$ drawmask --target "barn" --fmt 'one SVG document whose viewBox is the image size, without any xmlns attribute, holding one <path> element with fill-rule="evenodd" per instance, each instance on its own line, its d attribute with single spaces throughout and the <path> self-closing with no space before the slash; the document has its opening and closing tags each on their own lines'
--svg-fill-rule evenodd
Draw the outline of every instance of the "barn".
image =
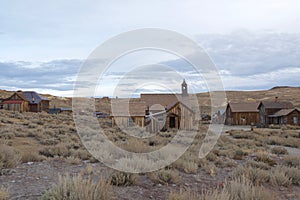
<svg viewBox="0 0 300 200">
<path fill-rule="evenodd" d="M 225 124 L 228 125 L 251 125 L 251 123 L 258 124 L 259 122 L 259 112 L 258 107 L 259 103 L 228 103 L 225 113 Z"/>
</svg>

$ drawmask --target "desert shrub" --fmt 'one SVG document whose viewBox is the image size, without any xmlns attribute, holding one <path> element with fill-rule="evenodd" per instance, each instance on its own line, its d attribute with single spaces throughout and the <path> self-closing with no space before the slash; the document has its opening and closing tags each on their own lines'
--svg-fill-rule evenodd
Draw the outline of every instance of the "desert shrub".
<svg viewBox="0 0 300 200">
<path fill-rule="evenodd" d="M 57 141 L 56 138 L 50 138 L 48 139 L 43 139 L 39 141 L 41 143 L 39 144 L 46 145 L 55 145 L 59 143 L 58 139 Z"/>
<path fill-rule="evenodd" d="M 33 162 L 38 162 L 42 161 L 46 159 L 47 158 L 43 156 L 38 154 L 37 152 L 31 152 L 25 151 L 27 152 L 21 152 L 21 161 L 22 163 Z"/>
<path fill-rule="evenodd" d="M 273 194 L 261 187 L 256 186 L 251 183 L 245 176 L 240 176 L 242 177 L 235 178 L 231 181 L 226 181 L 223 189 L 217 188 L 211 191 L 204 191 L 200 193 L 193 192 L 190 190 L 181 190 L 177 193 L 173 193 L 173 192 L 169 194 L 169 200 L 187 200 L 185 199 L 192 200 L 214 200 L 218 199 L 227 200 L 262 200 L 266 199 L 270 200 L 274 200 L 277 198 Z"/>
<path fill-rule="evenodd" d="M 214 163 L 209 163 L 203 166 L 202 167 L 203 170 L 208 174 L 213 177 L 219 172 L 219 170 L 215 165 Z"/>
<path fill-rule="evenodd" d="M 291 178 L 290 178 L 282 171 L 281 170 L 281 169 L 277 167 L 271 174 L 270 177 L 270 181 L 271 185 L 276 186 L 282 186 L 287 187 L 291 185 L 292 183 Z"/>
<path fill-rule="evenodd" d="M 258 152 L 256 155 L 255 161 L 262 162 L 269 164 L 271 166 L 272 166 L 276 165 L 276 161 L 272 159 L 270 155 L 268 153 L 264 152 Z"/>
<path fill-rule="evenodd" d="M 264 170 L 256 168 L 239 166 L 232 172 L 232 177 L 236 179 L 237 179 L 243 176 L 249 180 L 252 184 L 256 185 L 260 185 L 263 183 L 268 182 L 270 177 L 268 172 Z"/>
<path fill-rule="evenodd" d="M 218 159 L 217 155 L 212 152 L 211 151 L 208 155 L 207 153 L 206 159 L 213 162 L 217 160 Z"/>
<path fill-rule="evenodd" d="M 72 177 L 68 175 L 63 177 L 59 175 L 59 183 L 53 186 L 50 190 L 45 192 L 40 199 L 43 200 L 73 200 L 77 199 L 94 200 L 100 200 L 113 199 L 113 193 L 110 185 L 106 183 L 106 182 L 102 180 L 98 181 L 93 181 L 91 177 L 85 179 L 80 175 Z"/>
<path fill-rule="evenodd" d="M 285 165 L 291 167 L 296 167 L 300 168 L 300 158 L 299 156 L 295 156 L 289 155 L 287 157 L 286 155 L 283 159 L 283 165 Z"/>
<path fill-rule="evenodd" d="M 240 139 L 254 139 L 254 136 L 252 132 L 248 132 L 241 130 L 233 130 L 229 132 L 229 136 L 230 134 L 233 138 Z"/>
<path fill-rule="evenodd" d="M 16 166 L 19 162 L 21 158 L 20 153 L 11 147 L 8 146 L 4 144 L 0 144 L 0 169 L 15 168 Z"/>
<path fill-rule="evenodd" d="M 136 184 L 137 180 L 137 175 L 135 174 L 122 172 L 118 171 L 115 171 L 111 173 L 108 179 L 108 183 L 112 184 L 110 185 L 121 186 L 128 186 Z"/>
<path fill-rule="evenodd" d="M 231 181 L 226 183 L 225 185 L 225 189 L 229 192 L 230 196 L 230 199 L 235 200 L 248 200 L 259 199 L 263 200 L 266 199 L 270 200 L 277 199 L 270 192 L 266 190 L 265 191 L 263 187 L 260 187 L 253 185 L 253 183 L 244 176 L 239 177 L 235 178 Z"/>
<path fill-rule="evenodd" d="M 288 151 L 283 147 L 273 147 L 271 151 L 271 153 L 278 155 L 283 155 L 288 154 Z"/>
<path fill-rule="evenodd" d="M 40 153 L 40 154 L 45 156 L 48 157 L 52 157 L 57 156 L 66 157 L 70 156 L 70 152 L 68 148 L 63 144 L 58 144 L 58 145 L 46 147 L 38 152 Z"/>
<path fill-rule="evenodd" d="M 71 156 L 76 157 L 82 160 L 90 160 L 92 157 L 90 153 L 85 149 L 81 149 L 75 150 L 76 149 L 71 149 L 70 152 Z"/>
<path fill-rule="evenodd" d="M 226 200 L 230 200 L 230 196 L 228 192 L 224 189 L 219 191 L 220 190 L 216 189 L 212 191 L 204 191 L 201 193 L 197 193 L 189 189 L 187 190 L 182 190 L 182 188 L 179 192 L 175 193 L 176 192 L 171 192 L 169 195 L 168 199 L 171 200 L 214 200 L 219 199 Z"/>
<path fill-rule="evenodd" d="M 271 167 L 270 168 L 269 164 L 263 162 L 259 162 L 251 159 L 252 160 L 247 160 L 246 162 L 246 166 L 249 167 L 261 169 L 265 170 L 269 170 Z"/>
<path fill-rule="evenodd" d="M 233 157 L 233 159 L 238 160 L 242 160 L 244 157 L 245 155 L 246 157 L 247 153 L 240 149 L 236 149 L 238 150 L 235 150 Z"/>
<path fill-rule="evenodd" d="M 181 180 L 181 178 L 178 172 L 178 171 L 170 169 L 164 169 L 154 172 L 150 173 L 149 176 L 150 180 L 155 183 L 158 184 L 164 184 L 162 185 L 171 184 L 176 184 L 180 182 Z"/>
<path fill-rule="evenodd" d="M 287 177 L 291 180 L 292 184 L 297 185 L 299 186 L 300 184 L 300 169 L 295 167 L 280 166 L 280 171 L 284 172 Z"/>
<path fill-rule="evenodd" d="M 9 189 L 2 186 L 0 188 L 0 200 L 7 200 L 9 196 Z"/>
</svg>

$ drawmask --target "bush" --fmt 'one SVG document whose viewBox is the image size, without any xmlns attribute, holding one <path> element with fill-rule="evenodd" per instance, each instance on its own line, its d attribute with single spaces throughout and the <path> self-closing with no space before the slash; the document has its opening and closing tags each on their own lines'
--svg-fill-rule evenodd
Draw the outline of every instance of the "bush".
<svg viewBox="0 0 300 200">
<path fill-rule="evenodd" d="M 238 149 L 234 152 L 233 159 L 238 160 L 242 160 L 244 156 L 245 156 L 248 154 L 240 149 Z"/>
<path fill-rule="evenodd" d="M 181 180 L 181 178 L 178 172 L 178 171 L 173 170 L 169 169 L 166 170 L 164 169 L 158 171 L 150 173 L 149 176 L 150 180 L 155 183 L 160 184 L 166 185 L 169 184 L 176 184 L 180 182 Z"/>
<path fill-rule="evenodd" d="M 283 159 L 283 165 L 285 165 L 289 167 L 295 167 L 300 168 L 300 157 L 298 156 L 294 156 L 288 155 L 290 156 L 285 156 Z"/>
<path fill-rule="evenodd" d="M 4 144 L 0 144 L 0 169 L 3 170 L 1 169 L 15 168 L 16 166 L 19 162 L 21 158 L 20 153 L 11 147 L 8 146 Z"/>
<path fill-rule="evenodd" d="M 261 187 L 254 186 L 245 176 L 242 176 L 238 178 L 234 178 L 232 181 L 226 182 L 225 182 L 223 189 L 217 188 L 212 191 L 205 191 L 201 193 L 191 192 L 191 190 L 185 190 L 187 191 L 180 190 L 180 192 L 178 193 L 170 193 L 169 198 L 169 200 L 214 200 L 218 199 L 227 200 L 253 200 L 255 199 L 262 200 L 266 199 L 271 200 L 275 200 L 276 198 L 273 194 Z"/>
<path fill-rule="evenodd" d="M 288 151 L 283 147 L 274 147 L 273 149 L 272 147 L 271 153 L 278 155 L 284 155 L 288 154 Z"/>
<path fill-rule="evenodd" d="M 269 164 L 271 166 L 273 166 L 277 164 L 276 161 L 271 158 L 269 154 L 264 152 L 259 152 L 261 153 L 257 153 L 255 160 L 255 161 L 262 162 Z"/>
<path fill-rule="evenodd" d="M 289 178 L 283 171 L 282 172 L 280 168 L 276 168 L 272 174 L 270 178 L 270 183 L 274 186 L 282 186 L 287 187 L 291 185 L 292 183 L 291 178 Z"/>
<path fill-rule="evenodd" d="M 59 175 L 59 181 L 58 185 L 54 185 L 52 189 L 48 191 L 45 192 L 40 199 L 43 200 L 73 200 L 77 199 L 92 200 L 102 200 L 113 199 L 113 195 L 112 190 L 110 185 L 106 183 L 102 180 L 98 181 L 97 182 L 93 181 L 91 177 L 89 177 L 85 179 L 80 175 L 72 177 L 68 175 L 67 175 L 63 177 Z"/>
<path fill-rule="evenodd" d="M 238 179 L 243 176 L 249 180 L 252 184 L 256 185 L 260 185 L 263 183 L 268 182 L 270 177 L 268 172 L 264 170 L 250 167 L 245 167 L 239 166 L 232 172 L 232 176 L 234 179 Z"/>
<path fill-rule="evenodd" d="M 6 188 L 2 186 L 0 188 L 0 200 L 7 200 L 9 196 L 9 192 L 8 188 Z"/>
<path fill-rule="evenodd" d="M 136 174 L 127 173 L 118 171 L 114 171 L 109 177 L 108 179 L 108 183 L 112 184 L 110 185 L 121 186 L 128 186 L 136 184 L 137 179 Z"/>
<path fill-rule="evenodd" d="M 287 177 L 291 180 L 292 184 L 297 185 L 299 186 L 300 184 L 300 169 L 295 167 L 293 167 L 281 166 L 280 169 L 283 173 L 284 172 Z"/>
</svg>

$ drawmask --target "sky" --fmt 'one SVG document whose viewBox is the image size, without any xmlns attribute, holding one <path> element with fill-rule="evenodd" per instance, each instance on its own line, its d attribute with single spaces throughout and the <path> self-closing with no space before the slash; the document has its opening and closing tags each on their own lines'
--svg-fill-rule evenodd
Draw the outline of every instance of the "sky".
<svg viewBox="0 0 300 200">
<path fill-rule="evenodd" d="M 202 47 L 215 64 L 226 90 L 256 90 L 267 89 L 280 85 L 299 86 L 300 64 L 300 14 L 299 10 L 300 2 L 296 0 L 263 0 L 259 1 L 249 0 L 214 0 L 210 1 L 196 0 L 177 1 L 173 0 L 154 0 L 150 1 L 140 0 L 113 0 L 109 1 L 81 0 L 74 1 L 68 0 L 61 1 L 53 0 L 40 1 L 36 0 L 19 1 L 15 0 L 6 1 L 2 0 L 0 8 L 0 89 L 13 90 L 35 90 L 41 93 L 48 93 L 60 96 L 72 96 L 77 74 L 87 59 L 96 48 L 111 38 L 125 32 L 142 28 L 157 28 L 171 30 L 184 35 L 196 42 Z M 92 95 L 103 96 L 109 96 L 124 95 L 115 93 L 121 79 L 124 84 L 124 75 L 132 74 L 130 70 L 137 69 L 141 81 L 150 76 L 149 85 L 139 85 L 130 89 L 135 92 L 180 92 L 181 79 L 185 78 L 194 92 L 201 92 L 207 90 L 207 85 L 204 78 L 193 70 L 191 66 L 181 58 L 166 52 L 142 50 L 122 57 L 112 64 L 103 76 L 99 77 L 98 90 Z M 163 70 L 159 75 L 154 72 L 169 67 L 176 71 L 176 82 L 163 78 L 170 76 Z M 124 85 L 127 89 L 132 82 Z M 144 70 L 139 70 L 141 66 L 146 66 Z M 163 64 L 165 68 L 156 67 Z"/>
</svg>

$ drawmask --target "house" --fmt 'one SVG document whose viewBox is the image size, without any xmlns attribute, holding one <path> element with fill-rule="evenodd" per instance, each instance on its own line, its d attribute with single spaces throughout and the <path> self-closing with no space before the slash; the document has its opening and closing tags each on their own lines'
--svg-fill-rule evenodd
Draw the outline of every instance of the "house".
<svg viewBox="0 0 300 200">
<path fill-rule="evenodd" d="M 145 117 L 147 108 L 145 102 L 139 99 L 112 99 L 111 102 L 112 108 L 111 115 L 110 115 L 112 119 L 112 126 L 117 125 L 120 127 L 128 127 L 136 125 L 143 127 L 145 126 Z"/>
<path fill-rule="evenodd" d="M 277 112 L 283 109 L 289 109 L 294 108 L 293 104 L 291 102 L 283 101 L 279 101 L 277 97 L 276 96 L 275 101 L 264 101 L 260 102 L 259 107 L 258 105 L 259 113 L 260 123 L 264 125 L 272 124 L 273 117 L 269 117 L 273 115 Z"/>
<path fill-rule="evenodd" d="M 32 112 L 43 112 L 41 111 L 49 112 L 49 106 L 50 100 L 45 97 L 33 91 L 25 91 L 21 93 L 29 100 L 29 111 Z"/>
<path fill-rule="evenodd" d="M 49 100 L 35 92 L 25 92 L 19 91 L 17 92 L 16 92 L 8 98 L 4 99 L 2 103 L 3 105 L 3 109 L 8 110 L 22 112 L 28 112 L 26 111 L 33 112 L 41 112 L 43 111 L 48 112 L 49 110 Z"/>
<path fill-rule="evenodd" d="M 273 124 L 278 124 L 283 125 L 281 124 L 288 125 L 286 124 L 293 125 L 300 125 L 300 120 L 299 122 L 300 116 L 300 110 L 296 108 L 292 108 L 294 109 L 282 109 L 272 115 L 269 115 L 268 118 L 270 119 L 270 123 Z"/>
<path fill-rule="evenodd" d="M 16 92 L 8 98 L 7 98 L 2 101 L 2 105 L 1 107 L 6 110 L 13 111 L 24 112 L 29 111 L 29 100 L 24 96 L 22 92 L 18 91 L 19 92 Z"/>
<path fill-rule="evenodd" d="M 259 123 L 259 116 L 258 103 L 228 103 L 225 113 L 225 124 L 228 125 L 251 125 L 252 123 L 257 124 Z"/>
</svg>

